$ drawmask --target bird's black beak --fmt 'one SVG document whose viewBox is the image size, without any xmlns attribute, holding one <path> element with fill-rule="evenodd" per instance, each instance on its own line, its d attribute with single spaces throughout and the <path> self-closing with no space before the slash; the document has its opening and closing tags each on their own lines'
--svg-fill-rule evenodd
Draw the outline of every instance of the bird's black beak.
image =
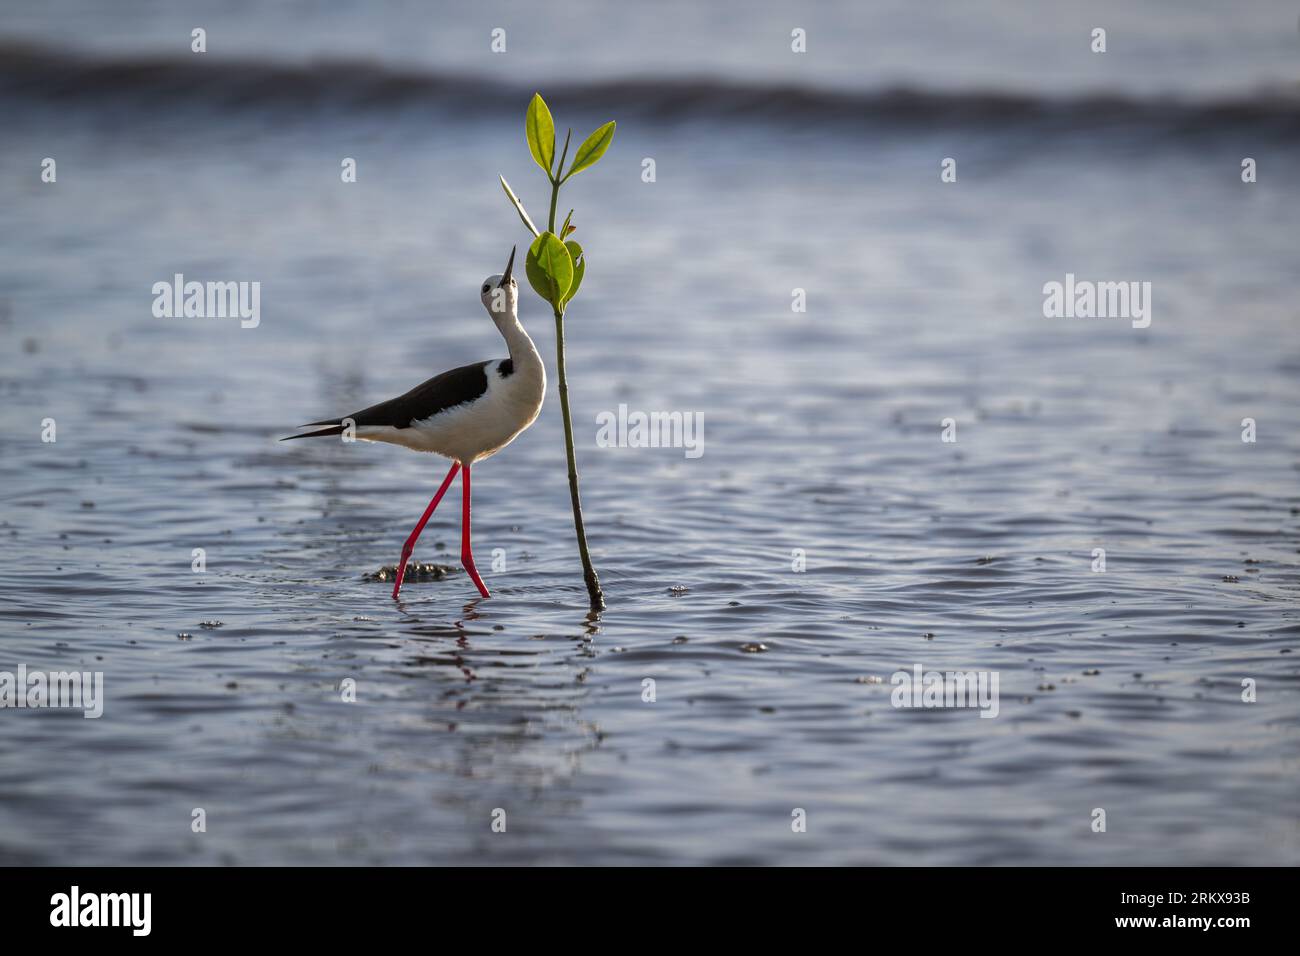
<svg viewBox="0 0 1300 956">
<path fill-rule="evenodd" d="M 501 281 L 498 287 L 502 287 L 511 282 L 513 265 L 517 248 L 517 246 L 514 246 Z"/>
</svg>

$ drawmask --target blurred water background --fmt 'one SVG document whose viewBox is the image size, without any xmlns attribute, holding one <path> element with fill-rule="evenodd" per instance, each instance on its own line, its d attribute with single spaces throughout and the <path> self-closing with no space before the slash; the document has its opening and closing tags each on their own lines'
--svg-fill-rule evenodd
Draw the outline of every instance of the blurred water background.
<svg viewBox="0 0 1300 956">
<path fill-rule="evenodd" d="M 587 3 L 81 3 L 6 5 L 0 30 L 0 669 L 103 670 L 105 715 L 0 710 L 0 863 L 305 863 L 1296 864 L 1300 757 L 1297 250 L 1297 15 L 1293 3 Z M 551 369 L 551 393 L 537 425 L 475 473 L 476 546 L 496 596 L 479 602 L 465 575 L 407 586 L 400 604 L 363 575 L 391 562 L 445 470 L 438 460 L 378 444 L 276 443 L 297 424 L 389 398 L 446 367 L 505 354 L 476 291 L 526 236 L 495 180 L 503 172 L 539 220 L 548 196 L 523 144 L 523 110 L 535 88 L 576 136 L 617 118 L 613 150 L 564 188 L 590 267 L 568 321 L 569 368 L 590 538 L 610 609 L 589 621 L 572 536 L 548 314 L 530 294 L 521 313 Z M 914 666 L 999 672 L 1001 715 L 892 708 L 889 675 Z M 1044 318 L 1042 286 L 1066 276 L 1152 282 L 1152 321 Z M 152 284 L 173 277 L 261 282 L 261 321 L 154 318 Z M 619 406 L 702 414 L 705 452 L 596 447 L 596 415 Z M 416 558 L 455 563 L 458 512 L 445 506 L 426 530 Z M 940 183 L 942 158 L 958 160 L 958 182 Z M 190 53 L 192 28 L 207 30 L 207 54 Z M 357 159 L 358 182 L 340 182 L 342 158 Z M 1107 53 L 1090 52 L 1092 28 L 1107 29 Z M 57 183 L 40 182 L 42 158 L 57 159 Z M 1258 183 L 1241 182 L 1242 158 L 1258 161 Z M 807 30 L 807 53 L 790 52 L 793 28 Z M 358 703 L 339 701 L 344 678 L 357 681 Z"/>
</svg>

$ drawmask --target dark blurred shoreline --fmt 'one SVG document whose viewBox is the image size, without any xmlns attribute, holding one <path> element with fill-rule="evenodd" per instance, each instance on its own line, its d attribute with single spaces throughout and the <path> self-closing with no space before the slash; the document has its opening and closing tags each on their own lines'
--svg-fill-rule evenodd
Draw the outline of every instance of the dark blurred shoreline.
<svg viewBox="0 0 1300 956">
<path fill-rule="evenodd" d="M 1189 98 L 1090 93 L 1071 96 L 1044 96 L 989 89 L 942 91 L 895 85 L 877 90 L 849 91 L 785 83 L 754 83 L 707 76 L 663 78 L 641 77 L 547 84 L 547 98 L 567 110 L 614 112 L 666 123 L 706 119 L 763 124 L 805 123 L 850 132 L 886 127 L 923 128 L 1033 129 L 1127 135 L 1139 129 L 1159 136 L 1249 135 L 1275 141 L 1300 141 L 1300 95 L 1277 88 L 1247 97 Z M 359 58 L 320 58 L 304 64 L 212 56 L 100 56 L 72 49 L 0 41 L 0 98 L 29 103 L 105 103 L 147 110 L 205 107 L 216 112 L 329 108 L 344 112 L 425 107 L 455 109 L 472 102 L 476 109 L 513 108 L 533 94 L 531 87 L 485 76 L 394 67 Z"/>
</svg>

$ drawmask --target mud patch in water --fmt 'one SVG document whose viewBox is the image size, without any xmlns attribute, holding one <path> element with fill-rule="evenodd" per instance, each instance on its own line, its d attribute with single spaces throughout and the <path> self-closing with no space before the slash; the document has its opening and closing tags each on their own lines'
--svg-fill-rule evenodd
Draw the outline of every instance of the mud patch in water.
<svg viewBox="0 0 1300 956">
<path fill-rule="evenodd" d="M 438 581 L 462 570 L 453 566 L 431 563 L 409 562 L 403 580 L 403 584 L 417 582 Z M 374 582 L 392 582 L 396 580 L 397 565 L 386 565 L 373 572 L 369 572 L 363 575 L 364 580 Z"/>
</svg>

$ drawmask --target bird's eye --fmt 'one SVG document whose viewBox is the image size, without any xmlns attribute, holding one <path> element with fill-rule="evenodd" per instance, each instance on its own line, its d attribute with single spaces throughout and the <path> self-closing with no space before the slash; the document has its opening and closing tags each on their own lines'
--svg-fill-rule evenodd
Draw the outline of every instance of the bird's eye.
<svg viewBox="0 0 1300 956">
<path fill-rule="evenodd" d="M 512 277 L 511 282 L 511 286 L 513 287 L 517 287 L 517 282 Z"/>
<path fill-rule="evenodd" d="M 490 286 L 489 284 L 485 284 L 482 288 L 482 292 L 486 293 L 490 290 Z"/>
</svg>

